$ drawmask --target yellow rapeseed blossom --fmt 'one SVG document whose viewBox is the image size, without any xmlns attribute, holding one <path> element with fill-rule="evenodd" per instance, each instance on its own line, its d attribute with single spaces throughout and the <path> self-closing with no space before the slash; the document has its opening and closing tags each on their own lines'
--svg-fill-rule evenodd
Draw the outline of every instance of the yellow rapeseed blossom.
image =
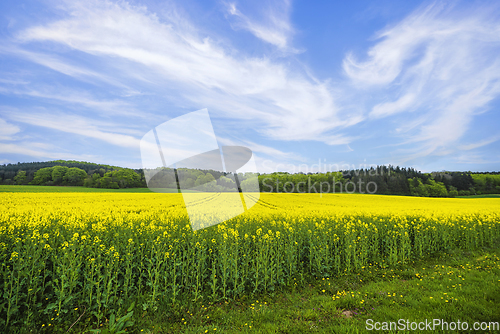
<svg viewBox="0 0 500 334">
<path fill-rule="evenodd" d="M 0 232 L 0 256 L 8 260 L 0 273 L 5 279 L 4 285 L 15 291 L 39 291 L 47 305 L 56 305 L 62 318 L 72 316 L 70 310 L 85 309 L 87 314 L 123 308 L 119 301 L 130 300 L 139 292 L 147 296 L 142 307 L 155 311 L 159 302 L 174 303 L 180 300 L 217 300 L 238 297 L 247 293 L 272 291 L 304 273 L 324 277 L 365 270 L 368 266 L 407 263 L 431 253 L 452 247 L 468 249 L 491 245 L 500 238 L 500 201 L 496 199 L 465 199 L 339 194 L 261 194 L 259 202 L 248 211 L 223 223 L 192 232 L 182 196 L 178 194 L 136 193 L 0 193 Z M 350 292 L 342 291 L 332 297 L 353 296 Z M 36 308 L 34 304 L 22 306 L 19 310 Z M 37 303 L 37 298 L 32 298 L 28 302 Z M 416 278 L 421 279 L 422 274 L 416 273 Z M 62 321 L 75 321 L 69 318 Z"/>
</svg>

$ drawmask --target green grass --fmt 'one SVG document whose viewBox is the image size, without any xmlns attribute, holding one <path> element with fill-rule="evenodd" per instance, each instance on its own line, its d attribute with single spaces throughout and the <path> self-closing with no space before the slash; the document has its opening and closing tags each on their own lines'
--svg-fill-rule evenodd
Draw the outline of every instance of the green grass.
<svg viewBox="0 0 500 334">
<path fill-rule="evenodd" d="M 36 193 L 49 192 L 106 192 L 129 193 L 149 193 L 153 192 L 148 188 L 137 188 L 115 189 L 89 188 L 78 186 L 45 186 L 23 185 L 0 185 L 0 192 L 32 192 Z M 500 194 L 485 194 L 483 195 L 458 196 L 455 198 L 500 198 Z M 158 189 L 154 192 L 170 193 L 177 193 L 179 190 L 172 188 L 173 189 L 166 188 L 168 189 Z M 185 190 L 184 192 L 192 193 L 193 192 L 199 192 L 194 190 Z M 397 195 L 389 195 L 393 197 Z"/>
<path fill-rule="evenodd" d="M 47 186 L 25 185 L 0 185 L 0 192 L 17 192 L 15 193 L 24 192 L 36 193 L 53 192 L 58 192 L 62 193 L 69 192 L 96 192 L 127 193 L 152 193 L 153 191 L 148 188 L 135 188 L 113 189 L 94 188 L 90 188 L 79 186 Z M 179 191 L 173 188 L 167 188 L 157 189 L 153 188 L 154 192 L 169 193 L 176 193 Z M 191 193 L 195 193 L 200 191 L 190 190 L 185 190 L 182 192 Z"/>
<path fill-rule="evenodd" d="M 135 311 L 140 314 L 131 330 L 138 333 L 303 333 L 366 333 L 366 320 L 371 319 L 375 322 L 397 322 L 401 319 L 417 322 L 442 318 L 446 322 L 467 321 L 470 327 L 475 322 L 500 322 L 500 248 L 470 252 L 456 251 L 398 268 L 381 268 L 375 265 L 366 268 L 362 273 L 335 278 L 310 280 L 295 283 L 284 291 L 262 296 L 248 296 L 239 300 L 214 304 L 192 305 L 186 308 L 178 308 L 173 305 L 171 309 L 155 312 Z M 437 328 L 436 332 L 444 332 Z"/>
<path fill-rule="evenodd" d="M 481 194 L 483 195 L 478 195 L 462 196 L 458 196 L 455 198 L 500 198 L 500 194 Z"/>
<path fill-rule="evenodd" d="M 79 186 L 45 186 L 23 185 L 0 185 L 0 192 L 31 192 L 35 193 L 52 192 L 105 192 L 128 193 L 151 193 L 152 191 L 148 188 L 136 188 L 114 189 L 90 188 L 83 187 Z M 161 189 L 161 192 L 174 193 L 178 193 L 177 189 Z M 194 192 L 196 191 L 191 191 L 187 190 L 187 192 Z"/>
<path fill-rule="evenodd" d="M 152 191 L 147 188 L 137 188 L 115 189 L 89 188 L 78 186 L 46 186 L 24 185 L 0 185 L 0 192 L 31 192 L 35 193 L 50 192 L 118 192 L 118 193 L 122 192 L 148 193 Z"/>
</svg>

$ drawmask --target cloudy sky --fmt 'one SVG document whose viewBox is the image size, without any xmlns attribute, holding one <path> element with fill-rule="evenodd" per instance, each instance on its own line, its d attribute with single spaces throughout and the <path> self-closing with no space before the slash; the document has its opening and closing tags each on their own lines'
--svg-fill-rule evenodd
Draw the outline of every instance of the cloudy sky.
<svg viewBox="0 0 500 334">
<path fill-rule="evenodd" d="M 141 168 L 140 140 L 151 129 L 173 118 L 205 108 L 209 111 L 219 145 L 245 145 L 254 151 L 259 171 L 312 169 L 333 166 L 387 164 L 414 167 L 422 171 L 449 170 L 500 171 L 500 3 L 496 1 L 352 1 L 166 1 L 46 0 L 40 1 L 4 0 L 0 3 L 0 164 L 61 159 L 78 160 Z"/>
</svg>

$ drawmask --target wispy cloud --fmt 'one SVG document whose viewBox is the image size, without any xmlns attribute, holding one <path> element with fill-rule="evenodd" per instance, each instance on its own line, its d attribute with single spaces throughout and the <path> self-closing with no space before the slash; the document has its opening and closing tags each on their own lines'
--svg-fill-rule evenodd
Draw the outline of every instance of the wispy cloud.
<svg viewBox="0 0 500 334">
<path fill-rule="evenodd" d="M 18 113 L 9 117 L 16 121 L 36 126 L 43 127 L 59 131 L 78 135 L 97 139 L 116 146 L 130 148 L 138 148 L 140 140 L 133 136 L 100 129 L 96 124 L 96 121 L 82 117 L 71 115 L 67 115 L 59 113 L 42 113 L 32 114 Z"/>
<path fill-rule="evenodd" d="M 474 143 L 463 145 L 460 146 L 460 149 L 463 150 L 467 151 L 482 147 L 496 142 L 500 140 L 500 135 L 495 135 L 490 137 L 475 143 Z"/>
<path fill-rule="evenodd" d="M 23 142 L 19 143 L 0 143 L 0 154 L 8 154 L 23 155 L 43 159 L 67 159 L 83 161 L 95 161 L 96 156 L 92 155 L 80 154 L 76 154 L 68 152 L 55 151 L 53 147 L 46 149 L 41 149 L 41 147 L 45 147 L 47 145 L 43 143 L 31 142 Z"/>
<path fill-rule="evenodd" d="M 68 17 L 46 25 L 29 28 L 19 34 L 19 39 L 25 43 L 37 41 L 49 41 L 59 43 L 102 60 L 117 59 L 124 61 L 123 73 L 133 75 L 141 69 L 146 69 L 145 74 L 152 82 L 161 83 L 166 87 L 176 87 L 182 97 L 204 107 L 208 107 L 212 112 L 234 119 L 251 119 L 253 125 L 268 137 L 284 140 L 322 140 L 323 133 L 343 126 L 350 119 L 349 115 L 338 113 L 332 88 L 328 83 L 322 82 L 291 67 L 284 62 L 263 58 L 236 56 L 236 50 L 224 48 L 211 38 L 203 35 L 201 31 L 193 31 L 177 24 L 177 18 L 163 17 L 159 18 L 143 9 L 123 3 L 117 4 L 106 1 L 79 1 L 66 4 Z"/>
<path fill-rule="evenodd" d="M 370 154 L 370 143 L 363 148 L 355 142 L 373 140 L 374 149 L 386 150 L 387 156 L 394 163 L 414 162 L 421 158 L 456 154 L 457 148 L 472 151 L 486 145 L 492 138 L 474 137 L 477 143 L 470 143 L 466 135 L 477 118 L 500 94 L 500 24 L 498 8 L 455 6 L 438 3 L 420 8 L 376 34 L 365 54 L 348 53 L 342 63 L 344 77 L 331 72 L 331 79 L 321 80 L 315 76 L 322 68 L 309 69 L 302 64 L 293 45 L 294 27 L 291 21 L 291 2 L 279 1 L 253 11 L 236 2 L 223 4 L 229 23 L 223 19 L 223 29 L 235 28 L 228 34 L 249 37 L 247 31 L 271 46 L 262 49 L 272 51 L 264 56 L 230 44 L 226 36 L 219 36 L 176 10 L 154 11 L 122 1 L 100 0 L 66 0 L 58 3 L 57 15 L 21 29 L 16 25 L 9 31 L 16 31 L 0 48 L 0 56 L 30 65 L 19 75 L 1 76 L 0 94 L 29 103 L 34 111 L 24 108 L 22 113 L 10 113 L 4 120 L 37 126 L 96 139 L 116 147 L 138 148 L 141 132 L 181 113 L 207 107 L 229 133 L 259 133 L 238 141 L 260 154 L 286 161 L 302 158 L 276 146 L 259 144 L 270 138 L 273 144 L 285 141 L 321 142 L 330 145 L 345 146 L 353 155 Z M 0 124 L 6 129 L 6 138 L 19 135 L 20 127 Z M 116 120 L 113 125 L 98 123 L 105 117 Z M 40 113 L 36 107 L 59 111 Z M 134 124 L 134 128 L 124 128 L 122 124 Z"/>
<path fill-rule="evenodd" d="M 475 164 L 473 165 L 482 164 L 498 164 L 500 161 L 497 157 L 490 157 L 486 158 L 483 156 L 479 154 L 460 154 L 452 159 L 454 160 L 454 161 L 461 164 Z"/>
<path fill-rule="evenodd" d="M 6 44 L 0 46 L 0 54 L 12 55 L 23 58 L 31 62 L 36 63 L 71 77 L 94 84 L 101 82 L 108 85 L 113 85 L 127 90 L 131 90 L 119 81 L 107 75 L 75 64 L 71 64 L 68 60 L 65 60 L 53 54 L 49 55 L 44 53 L 25 50 L 13 45 L 4 45 Z"/>
<path fill-rule="evenodd" d="M 374 118 L 380 118 L 385 117 L 402 112 L 409 111 L 416 109 L 417 104 L 415 100 L 416 94 L 410 92 L 397 99 L 396 101 L 380 103 L 374 106 L 371 112 L 370 111 L 370 116 Z"/>
<path fill-rule="evenodd" d="M 6 86 L 0 86 L 0 93 L 7 95 L 22 95 L 30 97 L 49 100 L 56 103 L 63 104 L 72 109 L 76 107 L 83 107 L 98 111 L 105 112 L 110 115 L 142 116 L 145 114 L 138 114 L 130 104 L 122 100 L 116 99 L 105 99 L 101 100 L 97 99 L 89 93 L 82 90 L 77 90 L 65 87 L 56 87 L 49 85 L 44 85 L 38 88 L 36 84 L 10 87 Z"/>
<path fill-rule="evenodd" d="M 460 9 L 436 3 L 420 9 L 398 23 L 377 34 L 375 45 L 370 48 L 364 60 L 357 60 L 353 54 L 348 54 L 343 63 L 345 74 L 353 86 L 361 92 L 375 94 L 369 114 L 370 118 L 385 118 L 392 117 L 398 131 L 393 134 L 401 137 L 407 143 L 414 143 L 413 152 L 407 151 L 403 153 L 405 161 L 450 150 L 467 132 L 474 117 L 486 108 L 491 101 L 500 95 L 500 22 L 496 11 L 483 7 Z"/>
<path fill-rule="evenodd" d="M 20 128 L 17 126 L 13 124 L 7 123 L 4 119 L 0 118 L 0 140 L 14 140 L 13 136 L 18 133 L 20 132 Z"/>
<path fill-rule="evenodd" d="M 261 153 L 270 157 L 278 158 L 282 159 L 303 160 L 305 158 L 293 152 L 285 152 L 270 146 L 266 145 L 259 144 L 249 140 L 234 140 L 218 136 L 217 139 L 219 143 L 223 145 L 236 146 L 244 146 L 250 148 L 254 152 Z"/>
<path fill-rule="evenodd" d="M 290 1 L 286 0 L 268 3 L 262 13 L 260 20 L 251 18 L 238 10 L 236 3 L 227 3 L 227 12 L 234 18 L 234 24 L 235 28 L 239 28 L 247 30 L 258 38 L 279 48 L 280 50 L 288 52 L 298 52 L 290 46 L 290 39 L 294 32 L 294 30 L 290 22 L 290 16 L 291 6 Z"/>
</svg>

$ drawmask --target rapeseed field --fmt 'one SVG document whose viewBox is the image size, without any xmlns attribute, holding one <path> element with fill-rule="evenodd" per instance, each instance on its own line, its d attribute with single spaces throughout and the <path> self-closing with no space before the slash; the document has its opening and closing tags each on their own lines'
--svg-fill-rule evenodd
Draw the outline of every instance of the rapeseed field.
<svg viewBox="0 0 500 334">
<path fill-rule="evenodd" d="M 82 322 L 99 326 L 115 313 L 123 313 L 134 301 L 143 311 L 154 311 L 165 305 L 182 305 L 199 302 L 219 302 L 255 293 L 273 293 L 303 277 L 328 278 L 361 271 L 368 267 L 388 268 L 453 248 L 469 250 L 494 244 L 500 237 L 500 202 L 496 199 L 444 199 L 348 194 L 262 194 L 258 203 L 245 213 L 221 224 L 195 231 L 191 228 L 182 197 L 178 194 L 130 193 L 7 193 L 0 194 L 0 256 L 2 260 L 0 275 L 2 294 L 0 326 L 4 328 L 24 327 L 44 328 L 70 325 L 84 311 Z"/>
</svg>

